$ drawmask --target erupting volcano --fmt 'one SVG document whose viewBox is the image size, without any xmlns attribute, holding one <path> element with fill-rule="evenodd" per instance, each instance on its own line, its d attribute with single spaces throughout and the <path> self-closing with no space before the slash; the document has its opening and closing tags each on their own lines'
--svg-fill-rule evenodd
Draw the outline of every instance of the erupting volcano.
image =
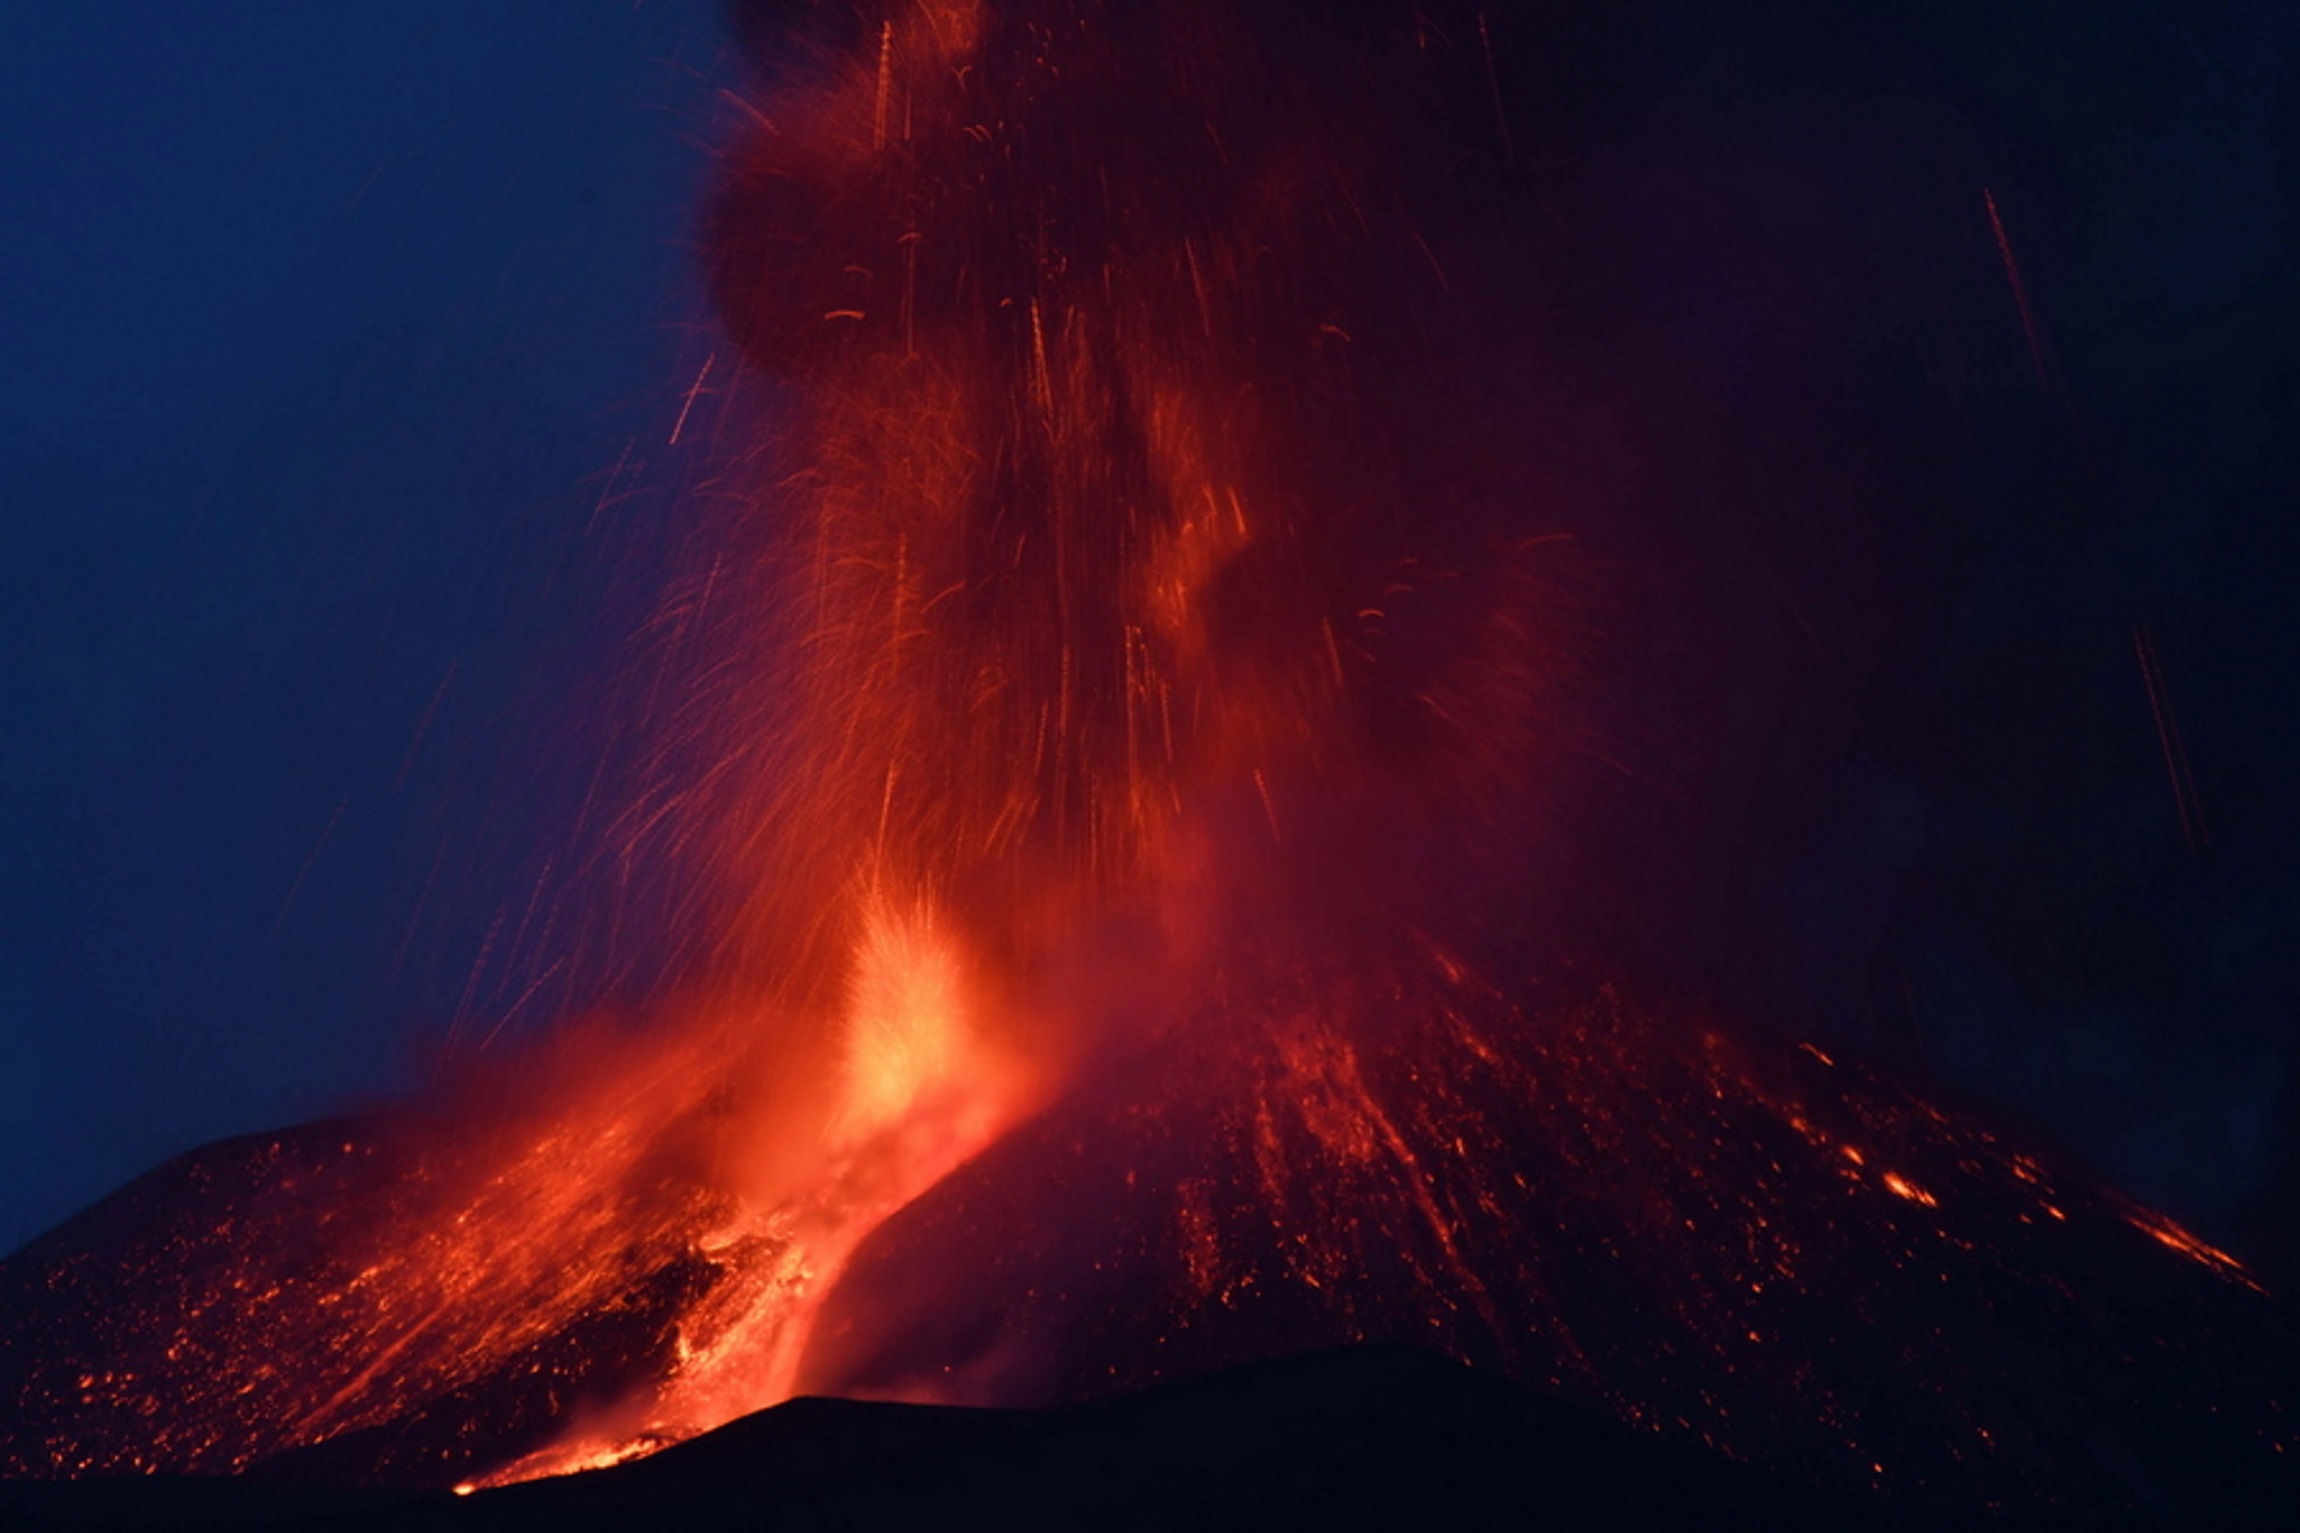
<svg viewBox="0 0 2300 1533">
<path fill-rule="evenodd" d="M 2300 1459 L 2283 1322 L 2250 1272 L 2177 1225 L 1850 1060 L 1740 1032 L 1576 948 L 1577 803 L 1617 772 L 1598 711 L 1609 626 L 1637 620 L 1575 538 L 1604 494 L 1541 370 L 1543 253 L 1570 235 L 1515 170 L 1527 129 L 1478 7 L 1197 0 L 787 0 L 741 10 L 761 68 L 704 227 L 708 267 L 753 403 L 730 406 L 705 556 L 664 609 L 679 636 L 648 772 L 614 833 L 665 861 L 685 978 L 640 1018 L 576 1021 L 409 1111 L 213 1145 L 152 1173 L 0 1265 L 1 1470 L 21 1476 L 233 1471 L 352 1483 L 485 1487 L 632 1459 L 804 1392 L 976 1405 L 1061 1405 L 1325 1345 L 1413 1343 L 1739 1457 L 1927 1508 L 2092 1511 L 2235 1503 Z"/>
</svg>

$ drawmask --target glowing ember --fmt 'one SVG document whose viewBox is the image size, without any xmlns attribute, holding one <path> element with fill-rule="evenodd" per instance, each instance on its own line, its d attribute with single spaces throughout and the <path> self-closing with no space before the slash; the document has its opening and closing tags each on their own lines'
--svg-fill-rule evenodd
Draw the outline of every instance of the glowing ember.
<svg viewBox="0 0 2300 1533">
<path fill-rule="evenodd" d="M 2196 1237 L 2165 1216 L 2143 1209 L 2134 1209 L 2127 1216 L 2133 1225 L 2163 1245 L 2200 1265 L 2262 1293 L 2267 1292 L 2250 1277 L 2236 1259 Z M 2061 1217 L 2056 1209 L 2053 1216 Z"/>
</svg>

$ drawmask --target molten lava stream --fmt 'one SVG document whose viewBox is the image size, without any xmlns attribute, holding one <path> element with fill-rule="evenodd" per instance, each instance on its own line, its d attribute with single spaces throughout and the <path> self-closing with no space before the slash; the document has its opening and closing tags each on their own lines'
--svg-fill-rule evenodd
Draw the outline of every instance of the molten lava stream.
<svg viewBox="0 0 2300 1533">
<path fill-rule="evenodd" d="M 695 1253 L 722 1275 L 680 1318 L 671 1368 L 659 1384 L 582 1422 L 570 1436 L 458 1488 L 503 1484 L 617 1463 L 790 1397 L 818 1313 L 855 1247 L 887 1218 L 997 1138 L 1031 1104 L 1037 1091 L 1030 1068 L 999 1046 L 980 1016 L 982 997 L 959 950 L 924 905 L 901 911 L 875 901 L 869 906 L 840 1027 L 842 1048 L 821 1115 L 800 1135 L 778 1121 L 763 1136 L 734 1131 L 720 1150 L 722 1184 L 734 1194 L 710 1223 L 689 1235 Z"/>
</svg>

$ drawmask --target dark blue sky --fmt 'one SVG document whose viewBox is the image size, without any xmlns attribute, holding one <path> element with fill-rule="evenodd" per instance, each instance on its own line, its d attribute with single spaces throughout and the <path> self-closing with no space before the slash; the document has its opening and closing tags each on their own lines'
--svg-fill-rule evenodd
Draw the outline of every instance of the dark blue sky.
<svg viewBox="0 0 2300 1533">
<path fill-rule="evenodd" d="M 628 497 L 593 519 L 607 473 L 634 436 L 653 441 L 699 335 L 687 232 L 725 62 L 709 0 L 402 0 L 383 6 L 79 0 L 11 8 L 0 85 L 0 834 L 0 1250 L 167 1154 L 214 1136 L 310 1117 L 411 1080 L 425 1039 L 458 1002 L 459 963 L 519 875 L 516 832 L 475 859 L 469 844 L 507 798 L 525 702 L 601 641 L 603 568 Z"/>
</svg>

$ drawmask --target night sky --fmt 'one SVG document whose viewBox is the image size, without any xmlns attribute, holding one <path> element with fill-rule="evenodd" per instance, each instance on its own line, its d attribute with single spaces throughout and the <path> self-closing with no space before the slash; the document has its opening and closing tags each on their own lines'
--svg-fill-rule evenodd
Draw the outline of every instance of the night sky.
<svg viewBox="0 0 2300 1533">
<path fill-rule="evenodd" d="M 1613 550 L 1649 590 L 1715 586 L 1648 664 L 1670 696 L 1721 697 L 1649 817 L 1623 835 L 1620 940 L 1649 970 L 1727 1010 L 1866 1051 L 2010 1120 L 2284 1274 L 2300 1249 L 2300 663 L 2294 203 L 2294 21 L 2275 3 L 2110 8 L 2074 1 L 1860 20 L 1795 5 L 1496 7 L 1554 61 L 1545 153 L 1630 253 L 1596 313 L 1651 315 L 1685 402 L 1643 415 L 1650 499 Z M 561 888 L 566 799 L 605 734 L 583 708 L 666 572 L 701 449 L 666 443 L 714 336 L 689 237 L 722 88 L 739 81 L 709 0 L 412 0 L 386 7 L 88 1 L 16 10 L 0 70 L 0 903 L 0 1248 L 9 1248 L 157 1159 L 210 1138 L 340 1111 L 419 1085 L 445 1040 L 538 1023 L 607 982 L 555 968 L 533 892 Z M 2205 836 L 2183 835 L 2133 647 L 2146 633 L 2189 754 Z M 1895 323 L 1937 296 L 1957 345 L 1941 380 L 1898 377 Z M 1985 184 L 2020 260 L 2042 347 L 2032 356 L 1992 239 Z M 1900 393 L 1933 388 L 1967 423 L 1943 435 Z M 1927 220 L 1914 242 L 1893 233 L 1892 209 Z"/>
<path fill-rule="evenodd" d="M 534 845 L 522 773 L 599 646 L 614 641 L 617 589 L 650 585 L 620 533 L 664 504 L 608 477 L 631 440 L 657 459 L 702 314 L 687 233 L 725 64 L 712 5 L 423 0 L 385 6 L 78 1 L 11 8 L 0 75 L 0 592 L 0 1166 L 0 1248 L 17 1242 L 160 1158 L 206 1139 L 332 1112 L 418 1081 L 498 908 L 522 897 Z"/>
</svg>

